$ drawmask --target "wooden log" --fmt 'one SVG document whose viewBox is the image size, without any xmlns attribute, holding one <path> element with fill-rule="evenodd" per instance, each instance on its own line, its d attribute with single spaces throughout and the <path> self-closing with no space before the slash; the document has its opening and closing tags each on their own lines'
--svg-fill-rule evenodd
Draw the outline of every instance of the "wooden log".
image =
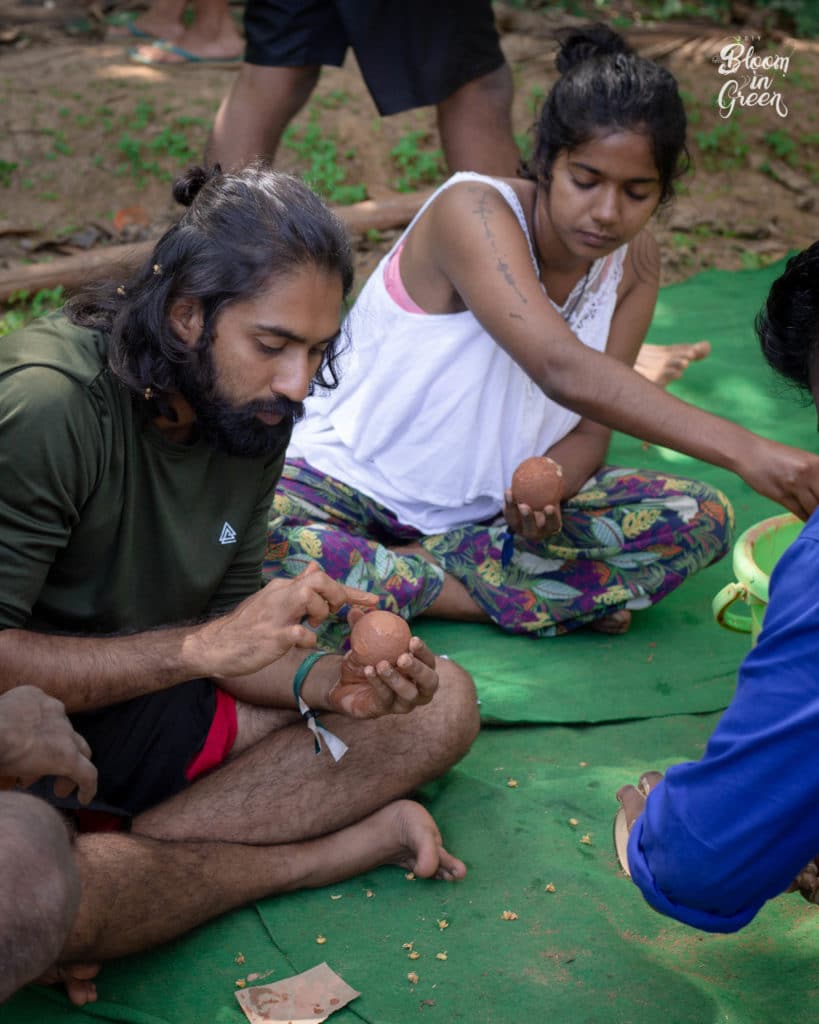
<svg viewBox="0 0 819 1024">
<path fill-rule="evenodd" d="M 155 241 L 134 244 L 107 246 L 37 264 L 22 264 L 0 273 L 0 302 L 6 301 L 15 293 L 25 290 L 30 294 L 60 285 L 69 293 L 98 278 L 121 271 L 125 276 L 150 255 Z M 359 235 L 371 230 L 384 230 L 405 226 L 433 191 L 429 190 L 368 200 L 348 206 L 333 207 L 334 211 L 351 235 Z"/>
<path fill-rule="evenodd" d="M 141 243 L 136 245 L 118 245 L 95 249 L 37 264 L 22 264 L 0 273 L 0 302 L 8 300 L 16 292 L 26 291 L 31 295 L 42 289 L 54 288 L 61 284 L 68 293 L 76 290 L 88 282 L 113 272 L 118 263 L 127 271 L 137 265 L 150 254 L 153 243 Z"/>
</svg>

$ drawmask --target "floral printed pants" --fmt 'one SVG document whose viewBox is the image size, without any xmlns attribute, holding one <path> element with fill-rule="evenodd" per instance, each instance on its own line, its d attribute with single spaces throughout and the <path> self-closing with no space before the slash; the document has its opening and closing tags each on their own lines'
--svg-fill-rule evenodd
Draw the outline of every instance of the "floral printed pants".
<svg viewBox="0 0 819 1024">
<path fill-rule="evenodd" d="M 733 510 L 726 496 L 698 481 L 606 465 L 562 506 L 563 529 L 543 542 L 531 543 L 508 533 L 503 517 L 430 536 L 398 522 L 388 509 L 330 476 L 318 472 L 301 460 L 288 460 L 271 509 L 264 577 L 298 574 L 313 560 L 330 576 L 350 586 L 380 594 L 381 605 L 410 620 L 435 602 L 447 573 L 459 580 L 490 619 L 506 631 L 546 637 L 565 633 L 622 608 L 641 609 L 656 603 L 692 574 L 726 555 L 732 540 Z M 346 624 L 333 619 L 319 632 L 322 643 L 338 643 L 346 632 Z M 420 543 L 437 565 L 418 555 L 396 553 L 392 548 Z"/>
</svg>

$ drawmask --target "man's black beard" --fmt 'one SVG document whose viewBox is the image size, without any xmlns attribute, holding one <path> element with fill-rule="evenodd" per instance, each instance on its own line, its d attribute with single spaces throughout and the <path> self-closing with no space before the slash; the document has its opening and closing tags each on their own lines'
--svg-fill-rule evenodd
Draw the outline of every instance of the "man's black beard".
<svg viewBox="0 0 819 1024">
<path fill-rule="evenodd" d="M 304 405 L 279 395 L 267 400 L 255 400 L 243 405 L 234 405 L 221 395 L 215 376 L 209 345 L 198 352 L 198 364 L 185 364 L 178 368 L 178 389 L 192 407 L 196 417 L 196 425 L 202 439 L 218 451 L 233 456 L 250 458 L 284 451 L 290 438 L 293 424 L 304 416 Z M 257 417 L 258 412 L 284 417 L 279 424 L 267 425 Z"/>
</svg>

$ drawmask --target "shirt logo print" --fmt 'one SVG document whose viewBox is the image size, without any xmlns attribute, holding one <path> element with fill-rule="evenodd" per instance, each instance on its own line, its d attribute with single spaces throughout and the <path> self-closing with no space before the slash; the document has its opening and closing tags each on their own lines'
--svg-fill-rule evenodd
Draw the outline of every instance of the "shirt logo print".
<svg viewBox="0 0 819 1024">
<path fill-rule="evenodd" d="M 222 527 L 219 537 L 219 543 L 223 545 L 232 544 L 237 542 L 237 534 L 233 527 L 226 521 L 225 522 Z"/>
</svg>

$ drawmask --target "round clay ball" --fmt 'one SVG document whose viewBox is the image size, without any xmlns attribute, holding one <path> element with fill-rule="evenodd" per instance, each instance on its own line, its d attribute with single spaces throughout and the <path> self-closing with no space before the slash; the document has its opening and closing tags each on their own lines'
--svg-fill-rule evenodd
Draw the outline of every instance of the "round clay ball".
<svg viewBox="0 0 819 1024">
<path fill-rule="evenodd" d="M 400 655 L 408 651 L 411 632 L 405 620 L 392 612 L 381 610 L 375 610 L 367 613 L 353 626 L 350 638 L 351 648 L 359 664 L 375 666 L 384 659 L 394 665 Z"/>
<path fill-rule="evenodd" d="M 552 459 L 544 456 L 536 456 L 524 460 L 514 472 L 511 485 L 512 495 L 516 504 L 524 504 L 535 510 L 541 510 L 550 505 L 557 506 L 562 499 L 564 486 L 562 467 Z"/>
</svg>

